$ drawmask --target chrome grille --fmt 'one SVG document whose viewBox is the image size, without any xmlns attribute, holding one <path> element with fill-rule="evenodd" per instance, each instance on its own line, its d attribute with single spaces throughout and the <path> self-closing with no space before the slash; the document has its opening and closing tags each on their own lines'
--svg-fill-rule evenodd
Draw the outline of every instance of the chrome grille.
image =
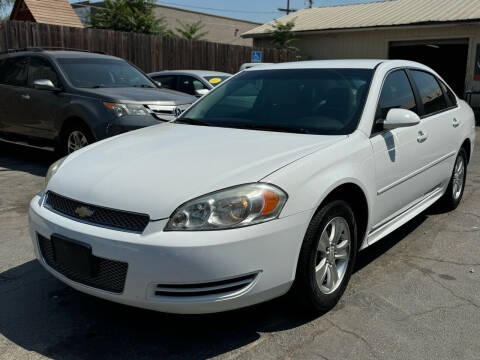
<svg viewBox="0 0 480 360">
<path fill-rule="evenodd" d="M 41 253 L 46 263 L 52 268 L 64 276 L 73 281 L 92 287 L 115 293 L 123 293 L 128 267 L 127 263 L 111 260 L 93 256 L 98 263 L 98 269 L 94 275 L 90 277 L 85 276 L 77 273 L 67 265 L 58 264 L 55 259 L 54 251 L 51 240 L 39 235 L 38 236 L 38 242 Z"/>
<path fill-rule="evenodd" d="M 70 199 L 49 191 L 45 201 L 46 207 L 73 218 L 89 223 L 108 227 L 116 229 L 131 231 L 140 233 L 144 231 L 150 220 L 148 215 L 129 212 L 128 211 L 116 210 L 89 204 Z M 81 209 L 86 214 L 82 217 Z"/>
</svg>

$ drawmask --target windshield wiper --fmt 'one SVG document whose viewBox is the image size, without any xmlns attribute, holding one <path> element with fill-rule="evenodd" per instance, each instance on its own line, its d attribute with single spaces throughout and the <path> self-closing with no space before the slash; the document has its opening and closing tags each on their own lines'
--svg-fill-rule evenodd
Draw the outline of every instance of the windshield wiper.
<svg viewBox="0 0 480 360">
<path fill-rule="evenodd" d="M 267 131 L 282 132 L 296 133 L 305 134 L 310 134 L 312 133 L 303 128 L 294 128 L 280 127 L 267 125 L 245 124 L 240 124 L 238 125 L 226 125 L 226 127 L 231 127 L 240 129 L 257 130 Z"/>
<path fill-rule="evenodd" d="M 175 123 L 180 123 L 192 125 L 209 126 L 210 126 L 210 124 L 201 120 L 200 120 L 184 117 L 180 118 L 179 118 L 173 121 Z"/>
<path fill-rule="evenodd" d="M 145 88 L 155 88 L 155 86 L 146 84 L 138 84 L 136 85 L 132 85 L 132 87 Z"/>
</svg>

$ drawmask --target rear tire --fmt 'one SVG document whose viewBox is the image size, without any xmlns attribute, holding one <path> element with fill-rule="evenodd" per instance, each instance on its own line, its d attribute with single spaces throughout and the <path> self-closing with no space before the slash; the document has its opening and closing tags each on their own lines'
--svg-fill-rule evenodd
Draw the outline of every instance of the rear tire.
<svg viewBox="0 0 480 360">
<path fill-rule="evenodd" d="M 312 219 L 304 238 L 298 262 L 295 281 L 292 288 L 291 294 L 296 302 L 300 302 L 303 308 L 309 312 L 320 313 L 326 312 L 334 307 L 340 299 L 346 288 L 354 268 L 357 252 L 357 229 L 354 214 L 349 204 L 342 200 L 333 200 L 321 208 Z"/>
<path fill-rule="evenodd" d="M 451 178 L 445 193 L 439 201 L 439 205 L 442 211 L 448 212 L 456 209 L 461 201 L 464 191 L 466 181 L 467 169 L 467 154 L 464 148 L 461 148 L 457 156 L 454 167 L 452 173 Z"/>
<path fill-rule="evenodd" d="M 70 154 L 94 142 L 95 140 L 88 127 L 80 123 L 75 123 L 68 126 L 63 132 L 58 151 L 60 155 L 65 156 Z"/>
</svg>

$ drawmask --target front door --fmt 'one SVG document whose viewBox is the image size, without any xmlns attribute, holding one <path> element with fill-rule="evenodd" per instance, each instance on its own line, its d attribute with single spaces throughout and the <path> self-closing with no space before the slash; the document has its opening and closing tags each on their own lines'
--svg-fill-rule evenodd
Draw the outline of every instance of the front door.
<svg viewBox="0 0 480 360">
<path fill-rule="evenodd" d="M 389 110 L 393 108 L 402 108 L 416 112 L 418 108 L 411 84 L 404 70 L 395 70 L 387 75 L 381 93 L 376 116 L 376 125 L 371 138 L 371 143 L 375 159 L 376 173 L 376 197 L 375 212 L 372 219 L 375 229 L 397 215 L 424 195 L 428 190 L 428 186 L 419 172 L 428 163 L 425 157 L 426 149 L 425 143 L 422 139 L 422 123 L 413 126 L 394 129 L 389 131 L 383 130 L 381 123 L 386 117 Z"/>
<path fill-rule="evenodd" d="M 24 126 L 28 128 L 32 136 L 49 139 L 53 139 L 56 132 L 55 119 L 59 117 L 59 113 L 63 107 L 63 103 L 67 101 L 66 97 L 61 93 L 57 91 L 35 89 L 34 84 L 35 80 L 50 80 L 57 89 L 63 87 L 55 70 L 47 59 L 40 57 L 31 57 L 29 63 L 28 89 L 26 92 L 28 95 L 28 107 L 25 108 L 23 116 L 24 120 Z"/>
</svg>

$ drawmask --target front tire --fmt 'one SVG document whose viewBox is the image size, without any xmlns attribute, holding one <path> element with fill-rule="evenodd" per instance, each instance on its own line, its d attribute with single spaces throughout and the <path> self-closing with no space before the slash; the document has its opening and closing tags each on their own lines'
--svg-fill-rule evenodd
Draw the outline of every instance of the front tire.
<svg viewBox="0 0 480 360">
<path fill-rule="evenodd" d="M 82 124 L 74 124 L 70 126 L 64 130 L 59 149 L 62 155 L 68 155 L 94 142 L 94 138 L 91 134 L 90 130 L 86 126 Z"/>
<path fill-rule="evenodd" d="M 334 200 L 322 207 L 314 216 L 308 228 L 303 242 L 297 267 L 296 278 L 291 292 L 296 301 L 300 302 L 307 310 L 317 313 L 323 313 L 333 308 L 340 299 L 346 288 L 354 268 L 357 252 L 357 230 L 354 214 L 349 204 L 342 200 Z"/>
<path fill-rule="evenodd" d="M 464 191 L 466 181 L 467 169 L 467 154 L 464 148 L 461 148 L 457 156 L 451 178 L 446 191 L 442 198 L 440 199 L 439 204 L 443 211 L 451 211 L 456 209 L 461 201 Z"/>
</svg>

